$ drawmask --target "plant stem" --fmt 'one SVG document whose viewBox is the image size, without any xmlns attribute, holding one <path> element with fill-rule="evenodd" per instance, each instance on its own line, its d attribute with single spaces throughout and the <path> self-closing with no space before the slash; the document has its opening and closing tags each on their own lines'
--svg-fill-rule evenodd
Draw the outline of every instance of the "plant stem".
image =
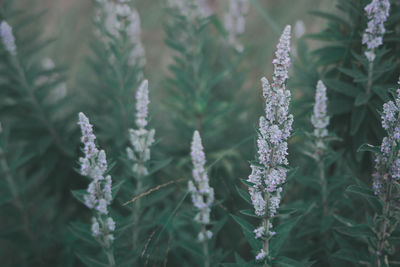
<svg viewBox="0 0 400 267">
<path fill-rule="evenodd" d="M 2 148 L 0 148 L 0 156 L 1 160 L 0 161 L 1 167 L 3 170 L 5 174 L 5 178 L 9 186 L 10 191 L 13 197 L 14 204 L 19 211 L 23 220 L 24 228 L 25 231 L 31 242 L 35 241 L 35 237 L 30 229 L 30 225 L 28 217 L 25 209 L 18 195 L 18 193 L 16 185 L 14 181 L 14 177 L 12 177 L 7 161 L 5 158 L 5 154 Z"/>
<path fill-rule="evenodd" d="M 204 263 L 204 267 L 210 267 L 210 262 L 208 248 L 208 239 L 206 233 L 206 229 L 205 225 L 202 225 L 202 232 L 204 239 L 202 243 L 203 247 Z"/>
<path fill-rule="evenodd" d="M 378 267 L 382 266 L 381 259 L 382 252 L 388 236 L 387 230 L 388 226 L 388 222 L 390 219 L 390 209 L 392 190 L 392 183 L 388 181 L 387 186 L 387 191 L 386 189 L 387 194 L 385 195 L 385 199 L 383 199 L 384 204 L 383 209 L 383 215 L 382 213 L 383 220 L 380 225 L 380 229 L 379 229 L 377 246 L 376 255 L 376 266 Z M 382 256 L 384 257 L 385 262 L 388 262 L 387 255 Z"/>
<path fill-rule="evenodd" d="M 264 242 L 263 246 L 263 250 L 264 250 L 268 258 L 269 254 L 269 239 L 265 239 Z M 264 218 L 263 221 L 263 225 L 265 229 L 266 233 L 269 233 L 269 218 Z M 262 266 L 267 267 L 268 267 L 268 264 L 266 263 Z"/>
<path fill-rule="evenodd" d="M 371 61 L 369 62 L 368 73 L 368 78 L 366 91 L 367 95 L 369 95 L 371 91 L 373 74 L 373 65 L 374 67 L 373 61 Z M 373 48 L 372 53 L 374 53 L 374 49 Z"/>
<path fill-rule="evenodd" d="M 17 70 L 20 77 L 20 80 L 28 95 L 30 97 L 34 107 L 37 111 L 39 116 L 39 118 L 43 123 L 44 125 L 59 147 L 62 147 L 62 142 L 60 137 L 51 124 L 50 124 L 48 119 L 37 99 L 35 95 L 34 94 L 33 89 L 29 84 L 26 78 L 25 72 L 22 67 L 17 57 L 13 57 L 15 65 Z M 63 149 L 60 150 L 63 151 Z"/>
<path fill-rule="evenodd" d="M 319 157 L 318 160 L 319 175 L 321 187 L 321 193 L 323 212 L 325 214 L 327 214 L 327 184 L 325 172 L 325 167 L 323 161 L 321 157 Z"/>
<path fill-rule="evenodd" d="M 110 267 L 112 267 L 116 266 L 115 259 L 113 254 L 111 250 L 109 250 L 111 249 L 107 250 L 106 254 L 109 264 Z"/>
<path fill-rule="evenodd" d="M 137 247 L 138 239 L 139 238 L 138 233 L 139 235 L 138 226 L 140 218 L 141 207 L 140 199 L 138 199 L 134 205 L 133 209 L 134 217 L 133 219 L 134 221 L 133 225 L 132 242 L 133 247 L 134 251 Z M 136 195 L 141 193 L 142 189 L 142 177 L 139 177 L 138 179 L 136 191 L 137 192 Z"/>
</svg>

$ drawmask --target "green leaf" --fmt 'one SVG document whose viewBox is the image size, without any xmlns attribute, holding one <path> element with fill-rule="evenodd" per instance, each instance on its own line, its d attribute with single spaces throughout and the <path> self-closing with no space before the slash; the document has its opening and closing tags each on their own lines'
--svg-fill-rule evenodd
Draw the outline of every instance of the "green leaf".
<svg viewBox="0 0 400 267">
<path fill-rule="evenodd" d="M 381 206 L 373 190 L 363 185 L 352 185 L 348 187 L 347 187 L 345 191 L 348 192 L 352 193 L 357 194 L 365 198 L 373 209 L 375 210 L 373 211 L 379 212 L 381 208 Z"/>
<path fill-rule="evenodd" d="M 344 260 L 358 264 L 360 264 L 360 259 L 361 261 L 360 254 L 358 251 L 353 251 L 349 249 L 340 249 L 340 250 L 332 254 L 331 258 L 332 257 Z"/>
<path fill-rule="evenodd" d="M 250 182 L 245 179 L 241 179 L 241 182 L 245 185 L 249 187 L 255 186 L 254 185 L 254 184 Z"/>
<path fill-rule="evenodd" d="M 71 192 L 74 198 L 78 200 L 80 202 L 85 205 L 84 195 L 87 194 L 87 191 L 83 189 L 79 190 L 72 190 Z"/>
<path fill-rule="evenodd" d="M 282 31 L 278 26 L 276 22 L 272 18 L 264 9 L 260 4 L 258 0 L 250 0 L 250 2 L 258 13 L 259 13 L 268 25 L 272 28 L 273 32 L 279 36 L 280 35 Z"/>
<path fill-rule="evenodd" d="M 245 220 L 239 217 L 232 214 L 231 213 L 231 217 L 241 226 L 242 230 L 242 231 L 248 242 L 254 251 L 256 251 L 260 249 L 261 247 L 261 242 L 255 239 L 255 236 L 253 232 L 254 228 L 254 227 Z"/>
<path fill-rule="evenodd" d="M 240 188 L 236 186 L 236 189 L 240 197 L 246 201 L 247 203 L 252 204 L 252 203 L 249 193 Z"/>
<path fill-rule="evenodd" d="M 240 210 L 240 214 L 241 213 L 248 216 L 258 218 L 260 219 L 260 217 L 254 214 L 254 211 L 249 209 L 245 209 L 247 210 Z"/>
<path fill-rule="evenodd" d="M 329 13 L 325 12 L 317 11 L 309 11 L 309 14 L 323 18 L 324 18 L 333 22 L 335 22 L 341 24 L 347 28 L 349 28 L 351 27 L 348 22 L 343 19 L 340 17 L 334 14 Z"/>
<path fill-rule="evenodd" d="M 122 185 L 124 184 L 125 180 L 122 180 L 116 183 L 116 184 L 112 186 L 112 198 L 114 199 L 118 193 Z"/>
<path fill-rule="evenodd" d="M 368 198 L 372 198 L 376 199 L 376 197 L 374 194 L 373 190 L 365 186 L 355 185 L 349 185 L 351 186 L 347 187 L 345 191 L 348 192 L 355 193 L 363 196 Z"/>
<path fill-rule="evenodd" d="M 89 257 L 80 253 L 75 253 L 78 258 L 86 265 L 91 267 L 96 266 L 103 266 L 105 267 L 110 266 L 104 262 L 101 262 L 94 258 Z"/>
<path fill-rule="evenodd" d="M 358 148 L 357 152 L 366 152 L 364 151 L 372 152 L 376 154 L 380 152 L 380 148 L 379 146 L 375 146 L 368 144 L 364 144 L 362 145 Z"/>
<path fill-rule="evenodd" d="M 274 256 L 278 255 L 281 248 L 285 242 L 288 237 L 290 232 L 294 226 L 298 223 L 302 216 L 298 216 L 298 217 L 290 219 L 276 227 L 275 230 L 276 234 L 270 241 L 270 243 L 271 255 Z"/>
<path fill-rule="evenodd" d="M 343 226 L 339 227 L 335 227 L 335 230 L 345 235 L 346 235 L 357 238 L 361 238 L 363 239 L 367 237 L 371 238 L 375 238 L 376 237 L 373 231 L 367 226 L 362 224 L 358 224 L 351 227 Z"/>
<path fill-rule="evenodd" d="M 70 232 L 78 238 L 83 240 L 93 245 L 95 245 L 97 246 L 98 244 L 91 234 L 91 229 L 90 231 L 89 225 L 75 222 L 73 223 L 71 223 L 69 227 Z"/>
<path fill-rule="evenodd" d="M 352 97 L 356 97 L 359 93 L 357 88 L 348 83 L 346 83 L 336 79 L 324 79 L 323 81 L 327 88 L 335 91 L 341 94 Z"/>
<path fill-rule="evenodd" d="M 272 266 L 287 267 L 308 267 L 312 266 L 314 262 L 306 262 L 304 263 L 284 256 L 280 256 L 278 257 L 272 261 Z"/>
<path fill-rule="evenodd" d="M 172 158 L 170 158 L 168 159 L 156 162 L 155 164 L 151 166 L 150 170 L 148 175 L 150 175 L 160 170 L 161 169 L 162 169 L 168 165 L 172 162 Z"/>
<path fill-rule="evenodd" d="M 355 109 L 354 108 L 351 114 L 351 126 L 350 133 L 351 135 L 355 135 L 358 131 L 361 125 L 365 118 L 367 109 L 365 108 L 367 107 L 363 106 Z"/>
<path fill-rule="evenodd" d="M 356 98 L 354 103 L 356 107 L 357 106 L 360 106 L 366 104 L 368 102 L 372 95 L 370 94 L 364 93 L 366 92 L 362 92 L 358 94 Z"/>
</svg>

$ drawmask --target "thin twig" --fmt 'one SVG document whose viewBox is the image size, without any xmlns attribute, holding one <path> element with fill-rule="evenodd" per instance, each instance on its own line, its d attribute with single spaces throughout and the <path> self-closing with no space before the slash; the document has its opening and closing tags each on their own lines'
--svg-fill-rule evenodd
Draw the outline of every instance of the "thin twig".
<svg viewBox="0 0 400 267">
<path fill-rule="evenodd" d="M 123 204 L 123 206 L 125 206 L 136 201 L 137 200 L 152 193 L 153 192 L 165 187 L 174 183 L 176 183 L 181 182 L 187 180 L 183 178 L 181 179 L 180 179 L 168 182 L 164 184 L 159 185 L 135 197 L 129 201 Z"/>
<path fill-rule="evenodd" d="M 142 252 L 141 257 L 143 257 L 146 251 L 148 246 L 157 230 L 156 228 L 150 235 L 148 239 L 145 244 L 144 248 Z"/>
</svg>

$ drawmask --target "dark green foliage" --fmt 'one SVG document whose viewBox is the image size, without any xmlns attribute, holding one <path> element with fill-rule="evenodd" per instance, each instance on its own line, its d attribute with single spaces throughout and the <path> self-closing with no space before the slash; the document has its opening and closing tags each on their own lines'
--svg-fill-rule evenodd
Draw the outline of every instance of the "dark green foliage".
<svg viewBox="0 0 400 267">
<path fill-rule="evenodd" d="M 256 50 L 268 44 L 252 37 L 265 32 L 251 32 L 243 42 L 245 49 L 240 53 L 228 44 L 221 14 L 204 17 L 189 18 L 172 9 L 157 7 L 160 14 L 141 14 L 141 16 L 157 16 L 157 23 L 165 29 L 160 39 L 150 30 L 152 25 L 143 25 L 146 42 L 163 42 L 167 60 L 158 59 L 145 66 L 131 63 L 128 58 L 135 46 L 123 30 L 118 38 L 107 31 L 104 16 L 94 21 L 90 12 L 91 32 L 82 40 L 84 57 L 80 59 L 79 75 L 59 61 L 51 68 L 42 63 L 56 40 L 43 37 L 45 11 L 28 7 L 20 8 L 16 0 L 0 0 L 0 21 L 5 20 L 12 26 L 17 48 L 17 56 L 10 55 L 0 42 L 0 238 L 0 266 L 110 266 L 107 252 L 113 252 L 117 266 L 203 266 L 208 259 L 210 266 L 264 266 L 253 259 L 262 245 L 253 232 L 260 220 L 254 213 L 246 179 L 250 172 L 248 160 L 254 158 L 256 144 L 254 126 L 263 109 L 257 99 L 262 94 L 257 84 L 266 71 L 255 68 L 254 58 L 273 53 L 273 49 Z M 337 0 L 335 10 L 309 10 L 310 17 L 318 17 L 323 30 L 292 39 L 296 52 L 292 56 L 292 67 L 287 87 L 292 93 L 291 111 L 294 115 L 294 133 L 289 142 L 289 172 L 281 205 L 273 222 L 275 235 L 270 238 L 270 256 L 267 266 L 396 266 L 400 264 L 400 238 L 398 196 L 390 197 L 390 203 L 375 195 L 371 185 L 374 160 L 385 133 L 381 125 L 382 105 L 392 98 L 400 72 L 400 1 L 392 0 L 382 45 L 376 51 L 376 58 L 372 69 L 364 54 L 365 48 L 361 43 L 362 34 L 368 23 L 363 9 L 371 0 Z M 109 164 L 108 172 L 113 178 L 111 214 L 116 223 L 115 240 L 109 251 L 104 250 L 92 235 L 90 227 L 92 211 L 85 207 L 83 198 L 90 180 L 80 175 L 78 158 L 82 156 L 77 115 L 82 110 L 93 123 L 99 146 L 105 150 Z M 215 201 L 211 208 L 211 223 L 206 228 L 214 233 L 206 248 L 196 239 L 201 227 L 193 220 L 196 213 L 186 185 L 192 177 L 192 166 L 190 162 L 190 142 L 194 129 L 201 132 L 207 161 L 206 170 L 215 194 Z M 135 94 L 142 80 L 149 78 L 150 103 L 148 129 L 155 129 L 155 141 L 151 148 L 151 158 L 145 164 L 149 171 L 148 175 L 140 176 L 132 170 L 133 164 L 125 151 L 129 144 L 129 129 L 135 129 Z M 323 146 L 318 146 L 310 121 L 318 79 L 325 83 L 328 94 L 329 136 L 323 139 Z M 273 13 L 263 9 L 264 1 L 250 0 L 253 14 L 260 14 L 275 34 L 281 31 Z M 67 95 L 60 97 L 56 96 L 60 85 L 68 85 Z M 275 10 L 279 4 L 274 1 L 265 1 L 270 9 Z M 151 1 L 132 1 L 131 5 L 146 6 Z M 385 252 L 381 255 L 376 255 L 378 245 Z M 105 36 L 110 39 L 107 45 L 100 39 Z M 276 40 L 276 36 L 271 34 L 266 41 Z M 400 190 L 396 182 L 393 191 L 397 194 Z M 97 1 L 93 1 L 93 8 L 99 7 Z M 225 7 L 221 0 L 215 3 Z M 40 5 L 38 0 L 30 5 Z"/>
<path fill-rule="evenodd" d="M 320 69 L 320 77 L 328 87 L 330 103 L 330 113 L 334 115 L 332 123 L 336 127 L 332 128 L 337 135 L 344 139 L 340 146 L 346 148 L 346 155 L 345 159 L 349 161 L 350 166 L 359 174 L 358 178 L 362 178 L 371 171 L 373 165 L 370 157 L 366 153 L 356 151 L 363 143 L 378 144 L 383 137 L 380 122 L 380 116 L 377 111 L 388 99 L 388 89 L 396 83 L 400 69 L 397 61 L 399 50 L 395 28 L 399 21 L 399 7 L 395 0 L 392 4 L 388 20 L 385 24 L 386 30 L 383 40 L 384 45 L 377 49 L 371 77 L 372 85 L 368 87 L 368 79 L 369 63 L 364 54 L 365 46 L 361 42 L 361 37 L 367 26 L 367 19 L 362 9 L 371 1 L 344 1 L 338 1 L 337 7 L 340 13 L 311 12 L 312 14 L 326 19 L 328 23 L 327 28 L 319 33 L 309 35 L 310 38 L 324 42 L 324 46 L 311 52 L 315 62 L 315 67 Z"/>
</svg>

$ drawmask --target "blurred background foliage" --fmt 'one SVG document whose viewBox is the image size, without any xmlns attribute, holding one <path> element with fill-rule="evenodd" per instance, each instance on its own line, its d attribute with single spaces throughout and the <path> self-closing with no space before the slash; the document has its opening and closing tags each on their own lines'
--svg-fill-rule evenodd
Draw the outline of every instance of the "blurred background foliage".
<svg viewBox="0 0 400 267">
<path fill-rule="evenodd" d="M 142 200 L 142 208 L 146 209 L 139 238 L 140 243 L 134 250 L 131 258 L 130 243 L 124 239 L 125 230 L 133 227 L 123 218 L 130 215 L 130 209 L 120 208 L 121 204 L 140 192 L 135 191 L 135 184 L 126 184 L 114 205 L 125 228 L 119 235 L 121 241 L 117 255 L 127 267 L 133 261 L 140 266 L 192 266 L 203 259 L 196 252 L 199 247 L 191 242 L 197 230 L 191 223 L 194 213 L 186 190 L 186 182 L 191 176 L 189 153 L 190 139 L 194 129 L 201 130 L 208 163 L 211 185 L 215 188 L 217 203 L 213 209 L 215 238 L 211 241 L 215 247 L 214 263 L 240 261 L 239 254 L 248 261 L 253 257 L 238 225 L 228 216 L 248 207 L 238 196 L 236 187 L 240 187 L 239 179 L 245 178 L 251 173 L 247 162 L 255 157 L 255 126 L 263 110 L 259 78 L 272 74 L 272 59 L 279 36 L 285 25 L 294 25 L 299 19 L 305 23 L 306 35 L 299 38 L 293 33 L 292 40 L 294 51 L 288 88 L 292 91 L 295 134 L 290 142 L 290 165 L 297 170 L 289 181 L 283 207 L 308 212 L 320 199 L 314 173 L 314 162 L 303 155 L 307 134 L 311 129 L 310 119 L 316 83 L 321 78 L 327 85 L 331 108 L 333 137 L 326 162 L 326 171 L 331 180 L 328 215 L 319 210 L 300 223 L 303 227 L 296 227 L 283 248 L 284 254 L 305 262 L 315 260 L 317 266 L 351 266 L 341 250 L 337 257 L 330 256 L 339 250 L 338 243 L 345 243 L 347 248 L 360 243 L 345 240 L 334 228 L 339 226 L 333 216 L 351 217 L 356 220 L 365 220 L 363 211 L 372 209 L 363 201 L 351 199 L 344 192 L 344 187 L 358 182 L 369 185 L 373 159 L 369 154 L 356 153 L 362 143 L 379 144 L 382 137 L 377 112 L 390 95 L 377 93 L 372 96 L 368 110 L 363 110 L 362 96 L 355 94 L 363 85 L 344 71 L 364 64 L 358 57 L 362 54 L 360 34 L 367 24 L 362 9 L 368 1 L 292 0 L 250 0 L 250 11 L 246 18 L 246 32 L 239 38 L 245 49 L 242 55 L 220 44 L 218 37 L 224 34 L 216 20 L 209 22 L 206 32 L 198 31 L 195 36 L 206 42 L 194 58 L 208 68 L 201 78 L 215 80 L 209 103 L 214 110 L 207 110 L 197 98 L 192 113 L 184 114 L 192 102 L 184 97 L 178 101 L 189 106 L 173 106 L 174 98 L 186 89 L 179 80 L 178 73 L 189 79 L 196 77 L 187 66 L 175 58 L 179 52 L 171 48 L 174 38 L 176 23 L 169 24 L 174 16 L 165 7 L 165 0 L 137 0 L 132 3 L 140 15 L 142 32 L 141 36 L 147 60 L 143 75 L 149 80 L 151 128 L 155 128 L 157 143 L 152 150 L 154 174 L 142 190 L 182 178 L 185 182 L 178 182 Z M 13 168 L 2 169 L 5 174 L 19 177 L 17 187 L 30 181 L 28 190 L 22 190 L 13 206 L 7 206 L 0 213 L 4 219 L 0 224 L 0 258 L 7 258 L 6 266 L 78 266 L 83 263 L 76 258 L 75 253 L 92 252 L 91 248 L 81 247 L 79 239 L 71 234 L 71 221 L 89 222 L 89 211 L 72 197 L 71 190 L 86 188 L 88 182 L 75 172 L 79 151 L 79 135 L 76 123 L 77 113 L 83 111 L 94 116 L 95 133 L 116 166 L 112 173 L 117 181 L 122 181 L 131 175 L 123 170 L 127 163 L 123 155 L 128 137 L 126 130 L 130 127 L 115 119 L 118 115 L 107 102 L 107 94 L 97 96 L 96 91 L 106 84 L 99 78 L 111 81 L 102 71 L 111 66 L 101 65 L 101 49 L 92 49 L 98 45 L 94 32 L 94 4 L 88 0 L 1 0 L 2 13 L 15 27 L 15 33 L 21 45 L 31 42 L 30 36 L 53 41 L 39 51 L 26 49 L 19 51 L 24 60 L 20 64 L 27 73 L 28 84 L 35 86 L 35 77 L 48 70 L 32 66 L 31 62 L 51 57 L 57 67 L 53 70 L 67 87 L 67 98 L 57 105 L 62 111 L 60 115 L 44 101 L 44 113 L 55 126 L 39 125 L 44 121 L 22 100 L 27 96 L 2 93 L 0 119 L 4 124 L 3 140 L 0 144 Z M 385 77 L 376 77 L 379 91 L 394 85 L 399 71 L 399 5 L 392 12 L 398 15 L 388 20 L 389 34 L 387 47 L 395 54 L 379 57 L 386 65 Z M 208 0 L 220 20 L 227 9 L 227 0 Z M 132 86 L 122 97 L 129 102 L 127 110 L 134 116 L 132 103 L 136 87 Z M 17 22 L 36 14 L 41 15 L 28 21 L 18 30 Z M 23 14 L 7 13 L 10 2 Z M 9 73 L 10 83 L 19 88 L 18 79 Z M 0 192 L 8 195 L 6 184 L 2 182 Z M 49 141 L 55 133 L 61 136 L 55 143 Z M 9 226 L 22 221 L 22 225 L 10 230 Z M 8 99 L 15 99 L 16 106 L 10 107 Z M 3 53 L 1 60 L 12 66 Z M 199 114 L 204 117 L 201 122 L 194 120 Z M 10 73 L 20 74 L 19 70 L 10 68 Z M 353 14 L 347 2 L 358 11 Z M 29 120 L 31 114 L 40 124 Z M 345 11 L 334 7 L 339 3 Z M 135 76 L 130 84 L 138 84 Z M 356 213 L 358 204 L 364 207 Z M 290 214 L 278 219 L 289 218 Z M 26 221 L 32 216 L 33 222 Z"/>
</svg>

